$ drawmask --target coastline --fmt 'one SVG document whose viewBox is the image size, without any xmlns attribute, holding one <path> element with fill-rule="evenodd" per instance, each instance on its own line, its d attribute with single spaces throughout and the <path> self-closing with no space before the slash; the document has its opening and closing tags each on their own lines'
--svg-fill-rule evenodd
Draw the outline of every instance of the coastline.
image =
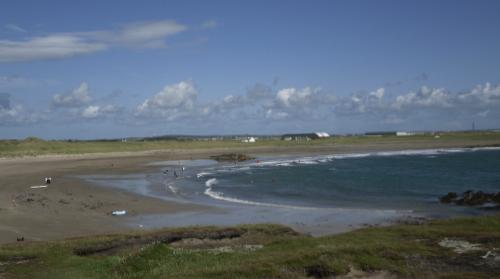
<svg viewBox="0 0 500 279">
<path fill-rule="evenodd" d="M 112 233 L 131 230 L 126 223 L 137 216 L 175 213 L 190 214 L 190 212 L 208 212 L 215 209 L 204 205 L 172 202 L 130 193 L 125 191 L 96 186 L 73 176 L 89 174 L 124 174 L 136 172 L 156 172 L 158 168 L 146 164 L 155 161 L 190 159 L 204 159 L 210 156 L 226 152 L 242 152 L 252 155 L 303 155 L 336 154 L 448 148 L 465 148 L 473 146 L 496 146 L 498 142 L 485 142 L 471 141 L 446 143 L 438 142 L 423 142 L 419 144 L 410 141 L 401 143 L 391 143 L 316 146 L 300 146 L 281 148 L 271 147 L 252 147 L 223 149 L 173 150 L 115 153 L 72 155 L 52 155 L 35 157 L 7 158 L 0 159 L 0 195 L 0 216 L 3 220 L 0 226 L 0 243 L 12 242 L 16 240 L 16 236 L 23 236 L 28 240 L 47 240 L 106 233 Z M 45 176 L 51 176 L 55 182 L 44 189 L 31 189 L 29 185 L 39 185 Z M 128 215 L 124 217 L 110 216 L 111 211 L 128 208 Z M 347 227 L 346 230 L 356 229 Z"/>
</svg>

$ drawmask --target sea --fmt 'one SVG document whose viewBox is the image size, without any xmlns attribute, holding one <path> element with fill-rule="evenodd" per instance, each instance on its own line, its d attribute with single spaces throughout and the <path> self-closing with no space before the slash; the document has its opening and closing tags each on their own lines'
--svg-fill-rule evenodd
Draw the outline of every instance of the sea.
<svg viewBox="0 0 500 279">
<path fill-rule="evenodd" d="M 439 197 L 450 192 L 461 193 L 468 190 L 480 190 L 486 192 L 500 192 L 500 148 L 486 148 L 466 148 L 415 150 L 306 156 L 262 156 L 250 161 L 238 163 L 220 163 L 210 160 L 164 161 L 149 163 L 153 171 L 124 175 L 87 175 L 81 178 L 105 187 L 113 187 L 139 194 L 176 202 L 208 205 L 215 210 L 137 216 L 129 219 L 131 226 L 150 227 L 162 227 L 204 225 L 231 225 L 247 223 L 280 223 L 314 235 L 321 235 L 346 231 L 365 226 L 388 224 L 408 219 L 439 218 L 493 214 L 499 212 L 488 207 L 468 207 L 439 203 Z"/>
</svg>

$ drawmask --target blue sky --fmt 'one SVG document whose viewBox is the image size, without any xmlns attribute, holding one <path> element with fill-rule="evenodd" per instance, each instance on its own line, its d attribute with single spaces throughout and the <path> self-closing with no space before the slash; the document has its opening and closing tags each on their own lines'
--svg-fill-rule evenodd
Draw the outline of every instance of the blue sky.
<svg viewBox="0 0 500 279">
<path fill-rule="evenodd" d="M 0 11 L 0 138 L 23 138 L 29 136 L 48 138 L 108 138 L 170 134 L 282 133 L 318 130 L 334 133 L 347 133 L 380 130 L 451 130 L 468 129 L 474 120 L 477 128 L 500 128 L 500 37 L 498 33 L 500 25 L 500 2 L 496 1 L 144 1 L 3 1 Z"/>
</svg>

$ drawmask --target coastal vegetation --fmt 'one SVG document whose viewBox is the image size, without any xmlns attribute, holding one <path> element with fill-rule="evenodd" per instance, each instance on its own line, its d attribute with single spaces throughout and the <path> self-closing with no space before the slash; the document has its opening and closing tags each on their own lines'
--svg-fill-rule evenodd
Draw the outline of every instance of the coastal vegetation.
<svg viewBox="0 0 500 279">
<path fill-rule="evenodd" d="M 500 215 L 471 218 L 431 221 L 411 220 L 405 223 L 386 227 L 369 227 L 333 236 L 315 237 L 299 234 L 285 227 L 277 225 L 245 225 L 233 227 L 196 227 L 77 238 L 60 241 L 36 242 L 21 242 L 0 246 L 0 277 L 5 278 L 331 278 L 336 275 L 354 279 L 354 274 L 377 275 L 387 278 L 493 278 L 500 273 Z"/>
<path fill-rule="evenodd" d="M 191 139 L 167 138 L 116 140 L 94 140 L 90 141 L 74 140 L 47 140 L 31 137 L 21 140 L 0 140 L 0 157 L 36 156 L 54 154 L 76 154 L 122 152 L 155 151 L 208 149 L 225 148 L 240 149 L 263 148 L 279 148 L 313 146 L 321 147 L 372 144 L 388 145 L 393 144 L 429 144 L 429 146 L 440 144 L 464 143 L 469 146 L 482 145 L 486 145 L 500 145 L 500 132 L 490 131 L 479 131 L 477 132 L 453 132 L 420 134 L 409 136 L 397 136 L 393 135 L 373 136 L 356 135 L 350 136 L 335 136 L 328 138 L 315 140 L 285 141 L 277 137 L 260 138 L 254 143 L 244 143 L 239 140 L 224 138 L 195 138 Z"/>
</svg>

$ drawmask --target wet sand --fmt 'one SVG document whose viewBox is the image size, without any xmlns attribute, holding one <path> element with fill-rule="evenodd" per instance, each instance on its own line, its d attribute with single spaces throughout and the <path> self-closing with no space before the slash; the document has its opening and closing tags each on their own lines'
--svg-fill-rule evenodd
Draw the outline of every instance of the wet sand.
<svg viewBox="0 0 500 279">
<path fill-rule="evenodd" d="M 391 143 L 286 147 L 255 147 L 247 146 L 236 149 L 165 150 L 129 153 L 88 154 L 80 155 L 53 155 L 34 157 L 12 158 L 0 158 L 0 243 L 15 242 L 17 237 L 22 237 L 26 240 L 48 240 L 87 235 L 118 232 L 128 230 L 127 221 L 141 215 L 183 212 L 206 212 L 214 209 L 209 207 L 195 204 L 178 203 L 134 194 L 120 190 L 96 186 L 75 177 L 76 175 L 97 174 L 121 174 L 139 172 L 157 172 L 159 167 L 147 166 L 149 162 L 157 161 L 187 159 L 200 159 L 226 152 L 241 152 L 256 156 L 263 155 L 328 154 L 415 149 L 444 148 L 499 145 L 499 141 L 459 141 L 451 142 L 423 141 L 413 142 L 409 140 L 401 143 Z M 43 185 L 45 176 L 52 176 L 53 182 L 45 188 L 31 189 L 30 186 Z M 126 216 L 111 216 L 111 211 L 125 209 L 129 212 Z"/>
</svg>

